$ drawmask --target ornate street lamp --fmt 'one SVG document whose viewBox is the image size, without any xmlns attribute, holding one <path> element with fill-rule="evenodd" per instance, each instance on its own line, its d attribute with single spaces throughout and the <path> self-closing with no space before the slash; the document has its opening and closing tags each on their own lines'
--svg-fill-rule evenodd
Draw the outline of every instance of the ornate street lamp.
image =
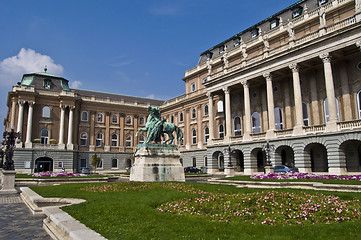
<svg viewBox="0 0 361 240">
<path fill-rule="evenodd" d="M 19 139 L 21 135 L 20 132 L 16 132 L 14 131 L 14 127 L 11 127 L 11 131 L 10 132 L 6 131 L 3 134 L 3 143 L 5 146 L 5 162 L 3 165 L 3 169 L 6 170 L 15 170 L 14 167 L 13 155 L 15 147 L 15 141 L 17 138 L 19 143 L 20 141 L 20 139 Z"/>
<path fill-rule="evenodd" d="M 4 153 L 5 154 L 2 148 L 0 148 L 0 168 L 4 168 L 3 167 Z"/>
<path fill-rule="evenodd" d="M 266 166 L 272 167 L 270 166 L 272 166 L 271 159 L 271 151 L 274 151 L 275 148 L 274 145 L 269 144 L 269 141 L 267 141 L 267 142 L 264 146 L 262 150 L 265 152 L 266 156 Z"/>
<path fill-rule="evenodd" d="M 229 177 L 233 177 L 234 175 L 234 170 L 231 160 L 231 155 L 233 150 L 232 150 L 230 145 L 228 145 L 228 148 L 224 148 L 223 150 L 224 154 L 225 157 L 228 152 L 228 161 L 226 169 L 225 167 L 225 172 L 228 178 Z"/>
</svg>

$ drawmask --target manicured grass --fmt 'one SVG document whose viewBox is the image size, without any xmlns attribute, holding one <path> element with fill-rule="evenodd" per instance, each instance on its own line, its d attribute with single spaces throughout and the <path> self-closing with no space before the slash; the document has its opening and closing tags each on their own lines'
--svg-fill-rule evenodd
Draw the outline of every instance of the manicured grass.
<svg viewBox="0 0 361 240">
<path fill-rule="evenodd" d="M 68 178 L 66 179 L 71 178 L 100 178 L 107 177 L 109 176 L 97 174 L 93 174 L 85 176 L 73 177 L 33 177 L 32 175 L 24 174 L 17 174 L 16 173 L 15 178 L 27 178 L 44 179 L 59 179 Z"/>
<path fill-rule="evenodd" d="M 353 180 L 345 180 L 325 179 L 251 179 L 250 176 L 236 176 L 234 177 L 222 178 L 222 180 L 230 180 L 245 181 L 249 181 L 268 182 L 320 182 L 326 184 L 336 184 L 355 185 L 361 185 L 361 181 Z"/>
<path fill-rule="evenodd" d="M 64 207 L 64 210 L 89 227 L 109 239 L 238 239 L 337 239 L 359 239 L 361 232 L 361 220 L 337 223 L 309 225 L 281 225 L 275 226 L 255 224 L 240 222 L 212 222 L 208 218 L 162 212 L 157 209 L 163 204 L 184 199 L 193 199 L 198 195 L 193 192 L 181 191 L 160 185 L 149 184 L 137 185 L 130 184 L 127 191 L 108 191 L 109 189 L 120 190 L 123 183 L 101 184 L 71 184 L 55 186 L 37 187 L 31 188 L 44 197 L 68 197 L 86 199 L 86 203 Z M 205 191 L 224 194 L 247 193 L 262 191 L 258 189 L 238 189 L 232 186 L 217 185 L 194 183 L 181 183 L 182 189 L 193 188 L 200 192 Z M 339 196 L 341 200 L 351 200 L 355 198 L 361 199 L 361 193 L 340 193 L 322 192 L 328 195 L 333 194 Z M 299 193 L 304 192 L 314 194 L 316 191 L 311 191 L 288 189 L 283 189 L 276 192 L 284 192 Z"/>
</svg>

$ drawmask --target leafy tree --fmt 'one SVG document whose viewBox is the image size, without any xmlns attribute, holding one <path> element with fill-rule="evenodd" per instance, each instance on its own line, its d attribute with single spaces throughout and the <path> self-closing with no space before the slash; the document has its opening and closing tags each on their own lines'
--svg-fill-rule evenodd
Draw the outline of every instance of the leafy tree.
<svg viewBox="0 0 361 240">
<path fill-rule="evenodd" d="M 92 158 L 91 165 L 94 169 L 94 172 L 96 172 L 96 167 L 97 169 L 99 162 L 100 164 L 101 158 L 97 156 L 96 152 L 95 154 L 92 155 Z"/>
</svg>

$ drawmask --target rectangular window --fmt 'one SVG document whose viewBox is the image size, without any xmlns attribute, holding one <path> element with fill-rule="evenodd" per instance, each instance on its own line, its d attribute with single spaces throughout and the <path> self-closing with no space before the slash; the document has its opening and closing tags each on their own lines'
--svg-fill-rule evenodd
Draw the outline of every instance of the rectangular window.
<svg viewBox="0 0 361 240">
<path fill-rule="evenodd" d="M 257 28 L 251 31 L 251 37 L 254 38 L 258 36 L 258 28 Z"/>
<path fill-rule="evenodd" d="M 88 167 L 87 166 L 87 160 L 85 159 L 80 159 L 80 169 Z"/>
<path fill-rule="evenodd" d="M 112 159 L 111 168 L 116 168 L 117 170 L 118 166 L 118 159 Z"/>
<path fill-rule="evenodd" d="M 272 29 L 276 28 L 279 24 L 279 20 L 277 19 L 275 19 L 271 21 L 270 24 L 270 29 Z"/>
</svg>

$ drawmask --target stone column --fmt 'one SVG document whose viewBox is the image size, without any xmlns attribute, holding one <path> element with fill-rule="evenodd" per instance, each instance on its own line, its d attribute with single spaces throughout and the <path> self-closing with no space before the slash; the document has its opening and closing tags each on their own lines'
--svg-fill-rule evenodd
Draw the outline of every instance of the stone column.
<svg viewBox="0 0 361 240">
<path fill-rule="evenodd" d="M 319 56 L 322 59 L 324 66 L 325 83 L 327 99 L 328 106 L 329 120 L 326 124 L 326 131 L 330 132 L 331 131 L 337 131 L 337 114 L 335 97 L 334 86 L 332 71 L 331 62 L 331 57 L 328 53 L 324 53 Z"/>
<path fill-rule="evenodd" d="M 295 115 L 296 125 L 294 126 L 293 133 L 295 135 L 299 135 L 303 133 L 303 125 L 304 127 L 303 119 L 302 102 L 302 98 L 300 82 L 299 71 L 298 65 L 296 63 L 289 65 L 290 70 L 291 69 L 293 77 L 294 98 L 295 106 Z"/>
<path fill-rule="evenodd" d="M 188 108 L 186 109 L 185 110 L 184 122 L 185 126 L 185 134 L 183 135 L 187 136 L 184 138 L 184 143 L 187 150 L 190 149 L 192 134 L 190 131 L 190 114 L 189 115 L 190 109 Z"/>
<path fill-rule="evenodd" d="M 16 107 L 16 100 L 13 96 L 12 100 L 11 115 L 10 123 L 10 127 L 15 127 L 15 115 L 16 111 L 15 113 Z"/>
<path fill-rule="evenodd" d="M 58 144 L 60 149 L 64 149 L 65 148 L 64 139 L 64 131 L 65 125 L 64 127 L 65 123 L 64 121 L 65 117 L 65 110 L 66 106 L 62 105 L 60 105 L 61 114 L 60 118 L 60 122 L 59 139 Z"/>
<path fill-rule="evenodd" d="M 19 106 L 19 112 L 18 117 L 17 128 L 17 132 L 21 132 L 22 133 L 23 120 L 23 116 L 24 106 L 25 102 L 24 101 L 20 101 L 18 102 Z"/>
<path fill-rule="evenodd" d="M 110 117 L 111 113 L 110 112 L 106 112 L 105 117 L 105 124 L 106 128 L 104 136 L 104 151 L 109 152 L 110 150 Z M 133 120 L 134 127 L 136 130 L 137 124 L 135 122 L 136 118 L 134 115 Z M 136 146 L 135 141 L 136 143 L 136 137 L 134 137 L 133 136 L 132 141 L 133 139 L 132 146 Z"/>
<path fill-rule="evenodd" d="M 266 80 L 267 98 L 268 119 L 268 121 L 269 125 L 267 133 L 267 138 L 271 138 L 274 137 L 275 123 L 275 119 L 274 108 L 275 110 L 274 103 L 273 90 L 272 81 L 272 77 L 271 73 L 264 73 L 263 75 Z"/>
<path fill-rule="evenodd" d="M 208 100 L 208 105 L 209 117 L 208 115 L 209 123 L 209 138 L 207 144 L 208 146 L 211 145 L 214 137 L 214 114 L 213 101 L 213 97 L 212 93 L 208 92 L 207 94 Z"/>
<path fill-rule="evenodd" d="M 73 141 L 73 124 L 74 112 L 75 106 L 70 106 L 69 109 L 69 115 L 68 132 L 67 148 L 68 150 L 72 150 L 74 149 L 74 145 L 72 139 Z"/>
<path fill-rule="evenodd" d="M 29 109 L 28 112 L 27 130 L 26 136 L 25 147 L 26 148 L 32 148 L 32 143 L 31 139 L 32 135 L 32 131 L 33 113 L 33 108 L 34 102 L 28 102 Z"/>
<path fill-rule="evenodd" d="M 222 90 L 224 91 L 225 97 L 225 108 L 226 126 L 226 132 L 224 140 L 224 142 L 228 143 L 230 142 L 230 138 L 232 135 L 232 122 L 231 111 L 230 88 L 228 87 L 224 87 Z"/>
<path fill-rule="evenodd" d="M 244 90 L 244 103 L 245 121 L 245 129 L 243 137 L 243 140 L 251 140 L 251 135 L 250 137 L 251 131 L 251 114 L 250 99 L 249 86 L 247 81 L 242 81 L 242 83 Z"/>
<path fill-rule="evenodd" d="M 361 21 L 361 0 L 355 0 L 355 10 L 356 20 L 357 22 Z"/>
<path fill-rule="evenodd" d="M 284 89 L 284 93 L 285 111 L 284 109 L 285 114 L 284 117 L 285 129 L 288 129 L 293 128 L 293 113 L 291 109 L 291 105 L 290 96 L 291 94 L 289 88 L 289 84 L 288 79 L 283 83 Z"/>
<path fill-rule="evenodd" d="M 311 101 L 311 108 L 309 112 L 310 125 L 316 125 L 321 124 L 321 121 L 319 112 L 319 101 L 318 94 L 317 81 L 315 77 L 316 76 L 316 72 L 312 72 L 309 77 L 310 81 Z"/>
<path fill-rule="evenodd" d="M 198 143 L 197 144 L 197 148 L 201 149 L 203 148 L 204 136 L 204 129 L 202 125 L 202 106 L 200 103 L 197 107 L 197 139 Z M 177 139 L 173 140 L 176 141 L 176 140 Z"/>
<path fill-rule="evenodd" d="M 342 120 L 346 121 L 353 120 L 351 119 L 357 119 L 357 113 L 355 117 L 356 118 L 353 118 L 353 112 L 350 106 L 351 106 L 351 96 L 349 86 L 347 68 L 347 64 L 345 61 L 344 63 L 340 65 L 340 76 L 341 84 L 342 100 L 343 106 L 342 108 L 344 112 L 344 119 Z"/>
<path fill-rule="evenodd" d="M 90 127 L 89 142 L 89 151 L 95 151 L 95 118 L 96 112 L 94 111 L 90 111 L 90 120 L 89 118 L 90 123 Z M 124 130 L 124 127 L 121 129 Z"/>
</svg>

